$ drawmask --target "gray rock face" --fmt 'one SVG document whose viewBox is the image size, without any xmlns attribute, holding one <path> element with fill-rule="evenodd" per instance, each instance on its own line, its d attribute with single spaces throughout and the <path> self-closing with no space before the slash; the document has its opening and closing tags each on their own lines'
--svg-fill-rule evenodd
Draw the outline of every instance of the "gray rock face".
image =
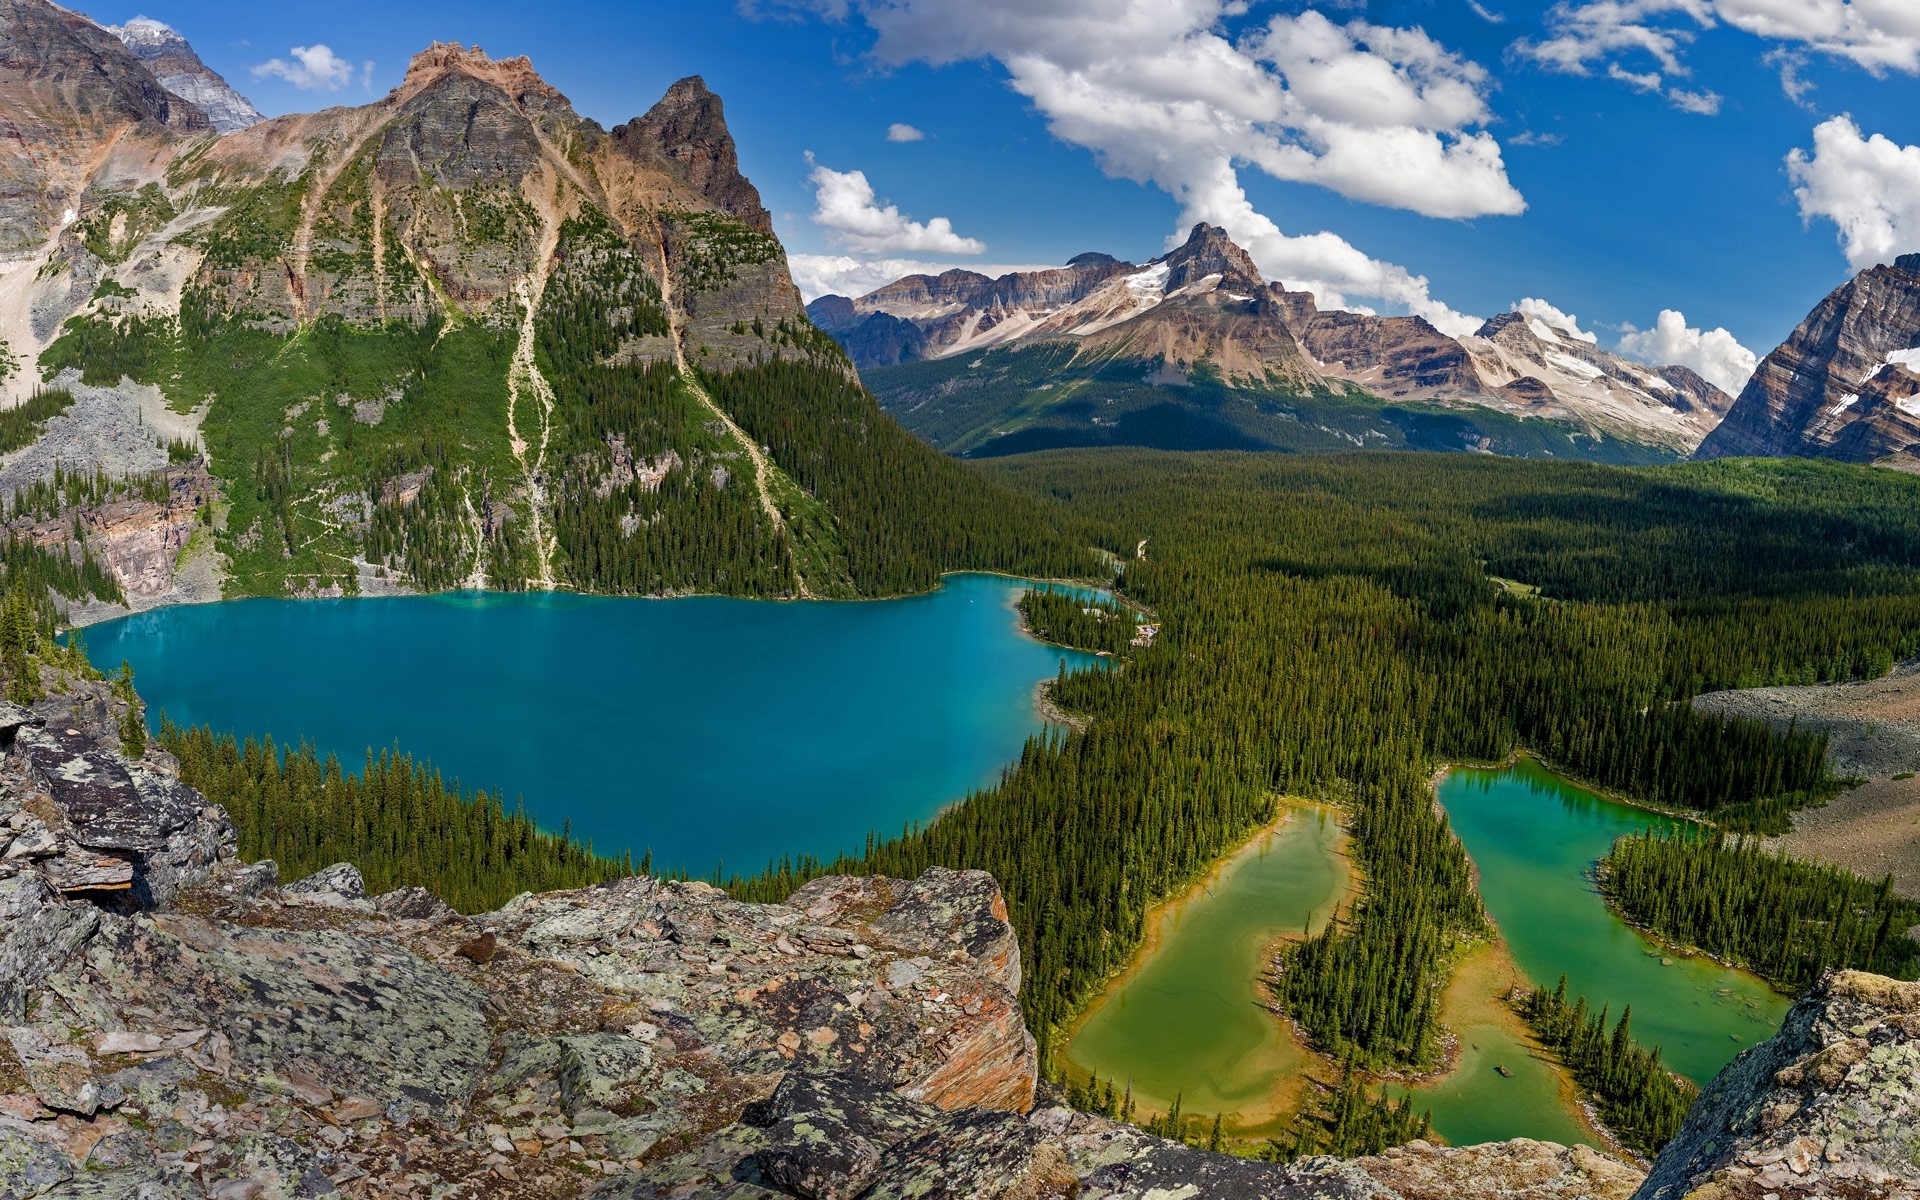
<svg viewBox="0 0 1920 1200">
<path fill-rule="evenodd" d="M 1732 1062 L 1700 1097 L 1678 1137 L 1664 1149 L 1636 1200 L 1682 1200 L 1687 1197 L 1739 1200 L 1873 1197 L 1879 1200 L 1914 1200 L 1920 1190 L 1920 983 L 1901 983 L 1857 972 L 1841 972 L 1822 982 L 1791 1010 L 1777 1035 Z"/>
<path fill-rule="evenodd" d="M 357 868 L 347 863 L 336 863 L 299 880 L 283 885 L 281 889 L 283 893 L 302 896 L 329 893 L 351 900 L 367 899 L 364 880 Z"/>
<path fill-rule="evenodd" d="M 123 893 L 136 907 L 148 908 L 166 903 L 178 889 L 206 878 L 233 845 L 234 831 L 224 812 L 149 763 L 124 761 L 116 747 L 101 744 L 92 733 L 58 719 L 47 725 L 23 725 L 15 737 L 14 753 L 26 771 L 25 784 L 32 789 L 57 852 L 48 857 L 43 869 L 50 884 L 67 893 Z"/>
<path fill-rule="evenodd" d="M 67 903 L 42 876 L 29 873 L 0 878 L 0 1022 L 17 1022 L 24 1014 L 27 998 L 43 979 L 61 969 L 97 930 L 100 914 L 94 906 L 81 902 Z"/>
<path fill-rule="evenodd" d="M 1804 455 L 1871 463 L 1893 455 L 1909 463 L 1920 456 L 1920 255 L 1903 255 L 1893 264 L 1866 269 L 1825 297 L 1783 344 L 1765 358 L 1720 425 L 1700 446 L 1698 458 L 1746 455 Z"/>
<path fill-rule="evenodd" d="M 0 254 L 39 247 L 62 223 L 67 211 L 79 209 L 90 175 L 103 155 L 150 149 L 209 127 L 206 115 L 161 84 L 124 44 L 87 18 L 43 0 L 0 1 L 0 108 L 4 108 L 10 134 L 0 152 Z"/>
<path fill-rule="evenodd" d="M 171 27 L 150 18 L 137 17 L 123 25 L 103 27 L 122 41 L 138 60 L 145 64 L 162 86 L 201 110 L 218 133 L 228 133 L 249 127 L 265 119 L 252 103 L 230 86 L 224 78 L 204 65 L 187 40 Z"/>
</svg>

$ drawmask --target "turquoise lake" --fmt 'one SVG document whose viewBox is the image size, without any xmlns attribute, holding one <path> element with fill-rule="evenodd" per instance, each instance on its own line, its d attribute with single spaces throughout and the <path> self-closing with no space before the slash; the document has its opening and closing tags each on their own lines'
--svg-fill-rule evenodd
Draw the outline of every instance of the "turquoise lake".
<svg viewBox="0 0 1920 1200">
<path fill-rule="evenodd" d="M 553 594 L 457 593 L 397 598 L 296 601 L 253 599 L 163 609 L 88 628 L 89 653 L 103 668 L 130 661 L 151 716 L 289 743 L 310 742 L 357 772 L 369 747 L 398 747 L 467 785 L 522 798 L 544 828 L 571 830 L 603 851 L 652 851 L 657 867 L 751 872 L 784 854 L 858 852 L 871 830 L 888 836 L 995 781 L 1043 724 L 1034 707 L 1036 684 L 1102 660 L 1041 643 L 1020 631 L 1015 602 L 1029 584 L 996 576 L 956 575 L 934 594 L 888 601 L 783 603 L 712 598 L 649 600 Z"/>
</svg>

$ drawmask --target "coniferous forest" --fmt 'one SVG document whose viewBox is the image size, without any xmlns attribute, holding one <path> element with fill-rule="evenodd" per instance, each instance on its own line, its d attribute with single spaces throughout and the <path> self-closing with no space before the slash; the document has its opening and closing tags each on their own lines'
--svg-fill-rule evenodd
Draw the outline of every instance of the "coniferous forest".
<svg viewBox="0 0 1920 1200">
<path fill-rule="evenodd" d="M 270 740 L 237 742 L 233 736 L 163 722 L 158 743 L 180 760 L 182 781 L 223 804 L 236 825 L 243 860 L 273 859 L 288 882 L 343 860 L 358 866 L 371 894 L 402 886 L 425 886 L 461 912 L 480 912 L 499 907 L 517 893 L 579 887 L 632 874 L 637 867 L 629 855 L 611 859 L 575 842 L 568 831 L 541 831 L 521 809 L 507 810 L 497 795 L 466 789 L 398 751 L 369 752 L 358 774 L 348 774 L 334 756 L 323 759 L 309 746 L 281 749 Z"/>
<path fill-rule="evenodd" d="M 1004 781 L 941 817 L 835 863 L 789 862 L 731 884 L 740 895 L 776 899 L 806 876 L 833 869 L 910 875 L 933 863 L 993 870 L 1006 890 L 1029 970 L 1023 1001 L 1035 1031 L 1049 1038 L 1139 945 L 1146 910 L 1272 816 L 1275 794 L 1317 795 L 1346 805 L 1368 894 L 1321 935 L 1298 944 L 1281 966 L 1280 1000 L 1319 1047 L 1370 1068 L 1433 1062 L 1438 988 L 1452 949 L 1484 927 L 1465 855 L 1431 800 L 1431 771 L 1444 760 L 1498 761 L 1524 746 L 1571 774 L 1639 799 L 1698 810 L 1733 828 L 1783 829 L 1788 809 L 1831 792 L 1819 737 L 1695 713 L 1679 701 L 1707 688 L 1857 676 L 1920 650 L 1920 487 L 1908 479 L 1824 464 L 1734 462 L 1639 470 L 1473 458 L 1376 455 L 1317 458 L 1110 451 L 1039 455 L 993 463 L 991 477 L 1061 507 L 1069 531 L 1125 560 L 1145 537 L 1152 555 L 1125 563 L 1123 593 L 1164 622 L 1153 646 L 1131 652 L 1121 670 L 1075 674 L 1054 685 L 1054 700 L 1091 718 L 1085 731 L 1036 737 Z"/>
<path fill-rule="evenodd" d="M 1676 1135 L 1699 1091 L 1696 1085 L 1661 1066 L 1659 1047 L 1648 1049 L 1632 1040 L 1630 1006 L 1611 1024 L 1607 1008 L 1592 1012 L 1584 995 L 1569 1003 L 1566 977 L 1562 976 L 1554 990 L 1535 988 L 1521 1003 L 1522 1013 L 1546 1047 L 1557 1051 L 1583 1089 L 1595 1099 L 1605 1125 L 1629 1147 L 1651 1157 Z"/>
<path fill-rule="evenodd" d="M 1871 882 L 1843 869 L 1793 860 L 1740 839 L 1702 836 L 1673 831 L 1622 838 L 1602 863 L 1601 886 L 1610 903 L 1628 920 L 1655 933 L 1747 967 L 1787 992 L 1802 991 L 1830 968 L 1847 967 L 1904 978 L 1920 976 L 1920 948 L 1905 932 L 1920 924 L 1920 903 L 1895 894 L 1891 877 Z"/>
<path fill-rule="evenodd" d="M 1159 636 L 1111 669 L 1063 675 L 1051 695 L 1085 725 L 1035 736 L 1000 781 L 922 827 L 874 832 L 864 848 L 832 862 L 788 861 L 725 883 L 740 897 L 776 901 L 805 879 L 832 870 L 911 876 L 933 864 L 986 869 L 999 877 L 1022 945 L 1027 1021 L 1047 1043 L 1141 943 L 1146 912 L 1274 816 L 1277 795 L 1306 795 L 1344 805 L 1366 895 L 1319 934 L 1294 944 L 1279 964 L 1277 998 L 1317 1047 L 1363 1071 L 1436 1062 L 1439 988 L 1455 951 L 1486 928 L 1464 852 L 1431 798 L 1432 771 L 1448 760 L 1498 761 L 1524 747 L 1571 775 L 1639 800 L 1698 811 L 1728 830 L 1778 832 L 1792 808 L 1832 793 L 1821 737 L 1697 712 L 1683 702 L 1703 689 L 1862 677 L 1920 650 L 1920 480 L 1828 464 L 1732 461 L 1645 470 L 1451 456 L 1359 455 L 1327 458 L 1080 451 L 998 461 L 986 468 L 924 457 L 870 498 L 869 475 L 888 476 L 890 424 L 859 428 L 856 390 L 815 370 L 768 365 L 705 381 L 714 394 L 811 494 L 833 498 L 838 552 L 860 590 L 923 587 L 943 570 L 1018 563 L 1039 574 L 1068 574 L 1097 547 L 1117 563 L 1121 599 L 1156 614 Z M 484 906 L 523 888 L 601 879 L 628 866 L 586 853 L 401 758 L 370 759 L 367 784 L 305 754 L 242 748 L 172 731 L 196 785 L 232 809 L 253 852 L 305 866 L 356 858 L 377 886 L 420 882 L 457 890 L 462 906 Z M 831 450 L 782 414 L 800 402 L 855 423 Z M 1712 867 L 1756 895 L 1779 869 L 1737 856 Z M 1353 1118 L 1320 1122 L 1326 1132 L 1401 1123 L 1359 1092 Z M 1108 621 L 1054 627 L 1060 639 L 1107 649 Z M 1698 888 L 1671 874 L 1646 878 L 1648 895 Z M 1674 937 L 1710 937 L 1711 920 L 1675 918 Z M 1059 602 L 1037 602 L 1042 621 L 1068 616 Z M 1763 969 L 1785 981 L 1805 976 L 1791 963 Z M 1796 899 L 1781 920 L 1812 920 Z M 888 503 L 915 497 L 905 518 Z M 974 487 L 974 470 L 1002 487 Z"/>
</svg>

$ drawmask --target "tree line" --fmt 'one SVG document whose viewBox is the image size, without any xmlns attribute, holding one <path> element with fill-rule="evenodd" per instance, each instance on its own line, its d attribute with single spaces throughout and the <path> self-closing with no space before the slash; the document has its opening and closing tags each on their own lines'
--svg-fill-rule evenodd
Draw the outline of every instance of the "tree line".
<svg viewBox="0 0 1920 1200">
<path fill-rule="evenodd" d="M 1594 1098 L 1603 1124 L 1627 1145 L 1651 1157 L 1676 1135 L 1699 1092 L 1696 1085 L 1662 1066 L 1659 1047 L 1648 1049 L 1632 1040 L 1630 1005 L 1610 1027 L 1607 1008 L 1591 1013 L 1584 995 L 1569 1004 L 1564 974 L 1553 991 L 1536 987 L 1521 1002 L 1520 1011 L 1544 1045 L 1557 1052 L 1586 1093 Z"/>
<path fill-rule="evenodd" d="M 1609 903 L 1631 923 L 1748 968 L 1789 994 L 1805 990 L 1830 968 L 1848 967 L 1901 978 L 1920 977 L 1920 947 L 1906 933 L 1920 923 L 1920 903 L 1896 894 L 1891 876 L 1868 881 L 1842 868 L 1798 861 L 1740 838 L 1680 830 L 1649 831 L 1619 840 L 1600 866 L 1601 888 Z"/>
<path fill-rule="evenodd" d="M 406 886 L 426 887 L 462 913 L 497 909 L 515 894 L 586 886 L 650 870 L 650 861 L 604 855 L 572 838 L 569 825 L 554 833 L 542 831 L 522 807 L 507 810 L 497 794 L 465 788 L 397 750 L 369 751 L 358 775 L 346 773 L 336 756 L 321 757 L 312 746 L 278 747 L 270 738 L 244 741 L 204 728 L 182 728 L 163 718 L 158 743 L 180 760 L 180 779 L 226 809 L 238 831 L 240 856 L 247 861 L 274 859 L 284 880 L 296 879 L 342 860 L 358 866 L 371 894 Z"/>
</svg>

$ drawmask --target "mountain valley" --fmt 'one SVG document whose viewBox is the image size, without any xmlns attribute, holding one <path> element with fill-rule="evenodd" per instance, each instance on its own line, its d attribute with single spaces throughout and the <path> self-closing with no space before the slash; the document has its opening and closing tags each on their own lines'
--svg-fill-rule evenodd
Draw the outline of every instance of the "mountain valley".
<svg viewBox="0 0 1920 1200">
<path fill-rule="evenodd" d="M 1416 31 L 1228 4 L 1175 49 L 1210 47 L 1209 70 L 1130 70 L 1121 10 L 974 13 L 927 41 L 953 62 L 906 59 L 923 5 L 701 6 L 601 20 L 555 5 L 516 37 L 542 64 L 454 42 L 391 49 L 418 16 L 453 34 L 469 12 L 180 11 L 201 49 L 159 18 L 0 2 L 0 1196 L 0 1200 L 708 1200 L 1920 1200 L 1920 843 L 1905 835 L 1920 751 L 1905 684 L 1920 672 L 1920 254 L 1855 269 L 1738 390 L 1726 360 L 1625 331 L 1615 352 L 1544 300 L 1479 318 L 1274 278 L 1260 227 L 1200 201 L 1150 127 L 1086 156 L 1019 136 L 993 142 L 1003 178 L 1061 184 L 1061 163 L 1160 186 L 1190 214 L 1184 239 L 1144 265 L 1089 251 L 1048 269 L 936 269 L 805 304 L 830 247 L 872 281 L 924 260 L 1032 261 L 958 205 L 979 146 L 899 98 L 1002 74 L 1055 143 L 1088 147 L 1033 80 L 1053 29 L 1082 28 L 1088 78 L 1149 90 L 1183 121 L 1242 104 L 1225 171 L 1353 171 L 1342 144 L 1396 95 L 1433 113 L 1488 107 L 1493 76 Z M 1471 241 L 1444 207 L 1457 168 L 1527 181 L 1560 135 L 1499 125 L 1490 109 L 1415 138 L 1445 152 L 1398 220 Z M 940 186 L 953 220 L 880 194 L 883 162 Z M 1345 106 L 1241 162 L 1274 107 Z M 1138 236 L 1104 212 L 1064 207 L 1075 243 Z M 972 61 L 1003 17 L 1035 58 Z M 1226 98 L 1221 54 L 1277 86 Z M 1576 19 L 1565 5 L 1511 17 L 1524 39 Z"/>
</svg>

